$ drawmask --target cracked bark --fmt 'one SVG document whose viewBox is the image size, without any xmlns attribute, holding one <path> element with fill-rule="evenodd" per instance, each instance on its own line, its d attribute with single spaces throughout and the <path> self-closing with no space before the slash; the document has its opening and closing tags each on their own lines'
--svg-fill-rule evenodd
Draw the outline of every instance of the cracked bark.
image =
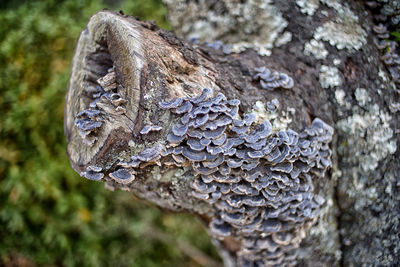
<svg viewBox="0 0 400 267">
<path fill-rule="evenodd" d="M 153 24 L 139 21 L 112 12 L 101 12 L 92 18 L 92 25 L 82 32 L 74 58 L 65 115 L 65 130 L 68 141 L 68 152 L 72 165 L 77 172 L 83 173 L 89 165 L 101 166 L 107 175 L 113 169 L 122 153 L 144 147 L 139 145 L 165 138 L 171 121 L 157 110 L 159 100 L 200 93 L 202 88 L 211 87 L 222 92 L 229 98 L 241 99 L 240 113 L 249 111 L 256 100 L 266 102 L 275 98 L 279 100 L 282 110 L 292 108 L 296 110 L 290 128 L 300 132 L 316 116 L 335 127 L 335 140 L 332 145 L 334 152 L 334 166 L 328 177 L 314 182 L 316 192 L 325 197 L 326 203 L 316 224 L 310 228 L 297 253 L 299 265 L 313 266 L 326 265 L 397 265 L 399 257 L 399 242 L 398 238 L 400 205 L 399 196 L 399 150 L 380 160 L 376 168 L 364 170 L 358 166 L 363 164 L 360 155 L 353 156 L 354 148 L 343 144 L 354 137 L 352 133 L 344 130 L 338 123 L 355 115 L 365 116 L 373 104 L 377 104 L 381 112 L 389 113 L 390 101 L 396 97 L 392 82 L 388 79 L 384 80 L 379 73 L 386 68 L 380 61 L 371 28 L 371 19 L 359 2 L 348 1 L 348 6 L 359 18 L 359 23 L 367 33 L 366 43 L 357 51 L 340 50 L 324 41 L 328 55 L 324 60 L 303 54 L 305 43 L 312 39 L 314 30 L 328 21 L 333 21 L 338 15 L 337 10 L 321 3 L 313 17 L 302 14 L 294 1 L 279 1 L 274 5 L 288 23 L 286 30 L 292 34 L 292 40 L 282 46 L 272 48 L 270 57 L 262 57 L 252 48 L 238 54 L 226 55 L 203 45 L 194 45 L 158 28 Z M 125 89 L 125 97 L 128 101 L 125 115 L 121 116 L 111 111 L 104 119 L 106 124 L 98 134 L 98 141 L 92 147 L 84 146 L 74 127 L 74 116 L 88 106 L 90 100 L 85 94 L 87 87 L 94 86 L 94 81 L 105 75 L 110 66 L 114 66 L 118 81 Z M 206 223 L 213 216 L 211 207 L 197 200 L 187 198 L 189 190 L 187 179 L 168 178 L 156 179 L 157 172 L 153 171 L 136 178 L 136 183 L 128 188 L 106 180 L 109 185 L 130 191 L 165 208 L 176 210 L 189 210 L 199 215 Z M 289 74 L 296 81 L 293 90 L 264 91 L 252 79 L 254 68 L 261 66 Z M 335 66 L 338 70 L 343 85 L 322 88 L 320 81 L 321 65 Z M 163 124 L 163 131 L 145 137 L 138 135 L 143 126 L 150 122 Z M 355 96 L 356 88 L 365 88 L 370 98 L 368 105 L 361 105 Z M 184 1 L 167 1 L 171 14 L 179 10 L 187 10 Z M 183 15 L 185 24 L 178 21 L 172 26 L 182 27 L 199 19 L 192 13 L 188 12 Z M 400 121 L 393 114 L 389 127 L 395 131 L 394 139 L 398 144 Z M 225 0 L 216 5 L 201 6 L 217 13 L 226 8 Z M 345 92 L 345 104 L 339 103 L 336 95 L 338 88 Z M 233 250 L 236 243 L 227 241 L 224 250 Z M 189 33 L 177 28 L 182 37 L 188 37 Z M 358 147 L 360 154 L 368 152 L 364 147 Z M 227 43 L 231 40 L 229 34 L 222 37 Z M 337 65 L 333 64 L 334 59 L 341 61 Z M 210 36 L 219 36 L 217 31 Z M 246 41 L 251 42 L 251 33 Z M 348 160 L 357 156 L 361 159 Z"/>
</svg>

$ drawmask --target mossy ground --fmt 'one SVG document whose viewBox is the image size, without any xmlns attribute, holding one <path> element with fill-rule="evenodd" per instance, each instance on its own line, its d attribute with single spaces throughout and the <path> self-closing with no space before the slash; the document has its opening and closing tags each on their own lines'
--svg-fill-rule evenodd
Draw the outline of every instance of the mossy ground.
<svg viewBox="0 0 400 267">
<path fill-rule="evenodd" d="M 63 112 L 72 56 L 76 40 L 92 14 L 104 8 L 123 11 L 147 20 L 154 19 L 160 27 L 168 28 L 165 18 L 166 11 L 158 0 L 141 1 L 137 0 L 109 1 L 68 0 L 64 1 L 47 0 L 37 1 L 0 2 L 0 214 L 0 265 L 7 265 L 86 266 L 196 266 L 195 262 L 170 242 L 156 236 L 157 231 L 171 235 L 174 240 L 183 240 L 213 257 L 217 257 L 203 228 L 191 215 L 166 213 L 135 198 L 129 193 L 120 191 L 108 192 L 102 183 L 92 182 L 78 176 L 70 167 L 66 154 L 66 143 L 63 131 Z"/>
</svg>

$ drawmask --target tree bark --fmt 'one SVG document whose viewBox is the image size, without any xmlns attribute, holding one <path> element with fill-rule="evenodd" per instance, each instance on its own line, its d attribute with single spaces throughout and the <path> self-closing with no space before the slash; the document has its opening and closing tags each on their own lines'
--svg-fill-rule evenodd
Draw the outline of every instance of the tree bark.
<svg viewBox="0 0 400 267">
<path fill-rule="evenodd" d="M 332 1 L 280 1 L 273 4 L 262 4 L 252 0 L 239 3 L 234 1 L 198 2 L 167 0 L 171 21 L 179 36 L 185 38 L 197 37 L 201 42 L 210 41 L 207 37 L 222 40 L 223 44 L 213 43 L 203 44 L 184 41 L 150 23 L 140 21 L 117 13 L 102 11 L 92 17 L 86 29 L 81 33 L 74 56 L 65 112 L 65 131 L 68 142 L 68 154 L 73 168 L 83 176 L 93 180 L 103 180 L 110 189 L 119 188 L 130 191 L 167 209 L 192 211 L 208 224 L 220 215 L 213 204 L 193 196 L 193 181 L 198 179 L 191 165 L 166 165 L 161 156 L 155 157 L 132 171 L 117 171 L 123 166 L 133 167 L 131 155 L 139 155 L 149 148 L 153 154 L 162 149 L 155 144 L 168 147 L 168 136 L 180 117 L 160 107 L 160 101 L 182 98 L 189 99 L 202 94 L 203 88 L 212 88 L 215 96 L 219 91 L 229 99 L 240 99 L 239 115 L 254 112 L 259 116 L 271 120 L 274 132 L 289 128 L 300 134 L 310 127 L 314 118 L 319 118 L 336 129 L 331 146 L 333 166 L 331 171 L 321 176 L 312 176 L 313 194 L 324 197 L 325 201 L 319 209 L 318 217 L 293 230 L 300 236 L 301 244 L 282 257 L 291 258 L 285 263 L 311 266 L 328 265 L 397 265 L 400 251 L 398 238 L 399 224 L 399 152 L 396 145 L 399 140 L 399 119 L 388 111 L 396 96 L 396 88 L 380 59 L 375 43 L 376 38 L 371 31 L 372 21 L 360 3 Z M 289 89 L 278 87 L 271 90 L 263 89 L 259 80 L 254 78 L 257 68 L 264 67 L 293 78 L 294 86 Z M 237 265 L 244 238 L 240 234 L 218 239 L 213 233 L 226 265 Z M 274 99 L 278 100 L 279 108 L 261 116 L 254 104 L 271 104 Z M 294 254 L 296 261 L 291 260 Z"/>
</svg>

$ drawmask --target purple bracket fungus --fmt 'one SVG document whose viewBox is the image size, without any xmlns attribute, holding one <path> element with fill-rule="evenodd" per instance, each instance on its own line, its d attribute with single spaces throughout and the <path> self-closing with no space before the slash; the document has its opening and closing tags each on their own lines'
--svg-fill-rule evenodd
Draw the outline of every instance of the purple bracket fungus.
<svg viewBox="0 0 400 267">
<path fill-rule="evenodd" d="M 147 134 L 152 131 L 160 131 L 162 130 L 162 126 L 154 125 L 145 125 L 140 132 L 140 134 L 145 135 L 143 134 Z"/>
<path fill-rule="evenodd" d="M 262 88 L 268 90 L 272 90 L 276 88 L 280 88 L 289 89 L 293 87 L 294 83 L 292 78 L 286 74 L 277 72 L 276 71 L 272 72 L 267 68 L 264 65 L 263 67 L 255 68 L 254 70 L 256 73 L 253 77 L 254 80 L 259 81 Z"/>
<path fill-rule="evenodd" d="M 267 110 L 271 112 L 276 112 L 279 107 L 279 101 L 275 98 L 273 99 L 272 100 L 267 102 L 266 105 Z"/>
<path fill-rule="evenodd" d="M 388 69 L 397 87 L 400 87 L 400 58 L 396 51 L 398 44 L 396 41 L 388 40 L 389 36 L 389 32 L 385 25 L 380 24 L 373 26 L 373 30 L 377 37 L 380 39 L 377 44 L 378 49 L 380 49 L 382 54 L 381 58 L 384 63 Z"/>
<path fill-rule="evenodd" d="M 87 171 L 83 173 L 80 175 L 90 180 L 99 181 L 105 176 L 103 175 L 105 174 L 101 173 L 102 169 L 101 167 L 95 166 L 90 166 L 85 170 Z"/>
<path fill-rule="evenodd" d="M 165 102 L 159 102 L 159 106 L 163 109 L 168 109 L 175 108 L 179 107 L 182 102 L 182 99 L 181 98 L 177 98 L 177 99 L 172 100 L 168 102 L 169 101 Z"/>
<path fill-rule="evenodd" d="M 75 125 L 78 129 L 79 134 L 86 144 L 91 145 L 96 141 L 96 137 L 94 136 L 97 129 L 102 126 L 103 123 L 99 117 L 99 115 L 102 113 L 98 110 L 94 109 L 86 109 L 76 115 L 74 123 Z"/>
<path fill-rule="evenodd" d="M 225 114 L 231 112 L 232 117 L 238 117 L 238 100 L 228 100 L 220 93 L 212 99 L 212 89 L 204 89 L 199 97 L 177 100 L 161 105 L 181 117 L 180 123 L 173 125 L 172 132 L 168 136 L 168 146 L 175 146 L 178 151 L 193 167 L 195 178 L 192 183 L 192 195 L 202 201 L 207 202 L 214 207 L 216 215 L 209 224 L 210 231 L 217 240 L 223 240 L 226 236 L 231 236 L 242 243 L 242 247 L 237 253 L 238 260 L 246 265 L 267 265 L 271 262 L 286 262 L 292 253 L 293 249 L 299 246 L 301 240 L 300 229 L 305 229 L 317 218 L 323 199 L 313 194 L 312 177 L 322 176 L 331 165 L 329 144 L 333 135 L 333 128 L 317 118 L 300 134 L 290 129 L 273 132 L 269 120 L 257 125 L 257 116 L 251 113 L 243 115 L 243 120 L 233 119 L 219 119 L 218 114 Z M 256 78 L 269 83 L 274 82 L 277 87 L 290 87 L 294 84 L 286 74 L 272 74 L 266 67 L 257 69 Z M 275 99 L 268 103 L 269 109 L 276 110 L 279 104 Z M 244 246 L 251 243 L 253 246 Z"/>
<path fill-rule="evenodd" d="M 229 44 L 225 44 L 221 41 L 218 40 L 211 43 L 207 43 L 206 41 L 205 45 L 208 47 L 210 47 L 216 50 L 223 50 L 221 51 L 225 54 L 230 54 L 231 52 L 231 45 Z"/>
<path fill-rule="evenodd" d="M 123 98 L 121 93 L 125 90 L 117 81 L 115 72 L 113 68 L 110 68 L 106 74 L 98 79 L 96 86 L 87 88 L 87 92 L 91 95 L 91 101 L 88 108 L 76 114 L 74 124 L 78 128 L 78 132 L 86 145 L 93 146 L 97 139 L 96 133 L 104 123 L 102 116 L 103 110 L 106 113 L 110 111 L 117 114 L 123 114 L 126 112 L 125 105 L 127 104 L 127 100 Z"/>
<path fill-rule="evenodd" d="M 125 169 L 119 169 L 109 174 L 110 177 L 118 183 L 127 184 L 131 183 L 135 178 L 135 177 L 132 173 Z"/>
</svg>

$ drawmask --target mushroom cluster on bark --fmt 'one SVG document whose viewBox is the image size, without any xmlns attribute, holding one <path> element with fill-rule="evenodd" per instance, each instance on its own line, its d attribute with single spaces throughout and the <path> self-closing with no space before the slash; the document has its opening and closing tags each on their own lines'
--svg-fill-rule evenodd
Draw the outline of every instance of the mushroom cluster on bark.
<svg viewBox="0 0 400 267">
<path fill-rule="evenodd" d="M 172 15 L 176 15 L 172 25 L 178 28 L 188 24 L 194 27 L 175 31 L 188 39 L 199 33 L 199 41 L 185 41 L 151 23 L 109 11 L 102 11 L 94 15 L 80 37 L 73 61 L 65 112 L 65 131 L 68 143 L 67 151 L 72 167 L 83 176 L 92 180 L 105 182 L 107 188 L 129 191 L 166 209 L 191 212 L 199 217 L 207 227 L 226 266 L 256 266 L 285 265 L 320 266 L 355 265 L 358 259 L 364 264 L 389 265 L 397 262 L 393 257 L 400 249 L 398 239 L 390 233 L 400 225 L 395 211 L 400 200 L 396 194 L 396 171 L 399 165 L 396 155 L 400 121 L 385 110 L 397 113 L 398 47 L 387 39 L 386 25 L 373 27 L 370 18 L 356 8 L 364 6 L 359 2 L 290 0 L 259 5 L 257 0 L 239 1 L 226 0 L 205 2 L 176 0 L 165 0 Z M 214 40 L 206 40 L 207 34 L 203 34 L 204 18 L 214 18 L 213 23 L 206 25 Z M 264 19 L 251 26 L 248 22 L 255 19 L 251 16 L 240 19 L 245 14 L 257 14 Z M 225 20 L 236 26 L 224 29 Z M 380 3 L 375 8 L 387 6 L 383 1 L 368 1 Z"/>
</svg>

